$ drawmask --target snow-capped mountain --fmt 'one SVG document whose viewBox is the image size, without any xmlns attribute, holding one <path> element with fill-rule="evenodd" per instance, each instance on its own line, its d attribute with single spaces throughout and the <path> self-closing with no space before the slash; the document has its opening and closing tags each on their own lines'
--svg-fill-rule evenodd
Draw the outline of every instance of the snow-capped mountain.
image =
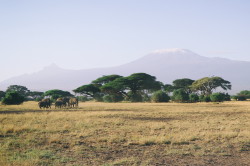
<svg viewBox="0 0 250 166">
<path fill-rule="evenodd" d="M 179 49 L 170 49 L 156 50 L 141 58 L 132 62 L 120 66 L 105 68 L 82 70 L 68 70 L 60 68 L 54 64 L 46 67 L 41 71 L 34 73 L 11 78 L 0 83 L 0 88 L 3 89 L 10 85 L 16 84 L 25 86 L 32 90 L 43 90 L 53 89 L 72 90 L 82 85 L 90 83 L 93 80 L 103 75 L 118 74 L 125 76 L 138 72 L 144 72 L 157 77 L 157 80 L 170 84 L 174 79 L 185 78 L 197 79 L 208 76 L 219 76 L 231 82 L 232 84 L 232 89 L 231 93 L 235 93 L 241 90 L 247 89 L 250 90 L 250 79 L 247 75 L 250 70 L 250 62 L 230 60 L 223 58 L 210 58 L 199 55 L 187 49 Z"/>
</svg>

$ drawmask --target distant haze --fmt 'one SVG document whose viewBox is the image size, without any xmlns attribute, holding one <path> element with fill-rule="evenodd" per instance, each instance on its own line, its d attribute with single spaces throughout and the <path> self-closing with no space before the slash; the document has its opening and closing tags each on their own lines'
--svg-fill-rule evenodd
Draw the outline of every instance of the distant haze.
<svg viewBox="0 0 250 166">
<path fill-rule="evenodd" d="M 42 70 L 44 66 L 54 63 L 62 68 L 75 70 L 116 66 L 125 64 L 140 58 L 153 50 L 158 50 L 154 53 L 158 53 L 160 48 L 187 48 L 203 56 L 210 57 L 221 57 L 230 59 L 250 61 L 250 21 L 249 17 L 250 5 L 250 0 L 135 0 L 36 0 L 1 0 L 0 6 L 0 81 L 26 73 L 30 74 Z"/>
<path fill-rule="evenodd" d="M 231 82 L 232 84 L 232 89 L 231 94 L 239 92 L 241 90 L 250 90 L 250 77 L 247 76 L 250 69 L 250 62 L 230 60 L 223 58 L 210 58 L 199 55 L 189 50 L 176 48 L 174 49 L 166 49 L 154 51 L 132 62 L 114 67 L 77 70 L 70 70 L 61 68 L 54 64 L 46 67 L 42 70 L 31 74 L 26 74 L 6 80 L 0 83 L 0 88 L 4 89 L 10 85 L 17 84 L 27 86 L 29 89 L 43 91 L 51 89 L 57 89 L 68 90 L 70 91 L 82 85 L 91 83 L 95 79 L 104 75 L 114 74 L 118 74 L 123 76 L 127 76 L 133 73 L 144 72 L 157 77 L 157 80 L 162 82 L 165 84 L 171 84 L 173 80 L 183 78 L 190 78 L 195 80 L 204 77 L 219 76 Z"/>
</svg>

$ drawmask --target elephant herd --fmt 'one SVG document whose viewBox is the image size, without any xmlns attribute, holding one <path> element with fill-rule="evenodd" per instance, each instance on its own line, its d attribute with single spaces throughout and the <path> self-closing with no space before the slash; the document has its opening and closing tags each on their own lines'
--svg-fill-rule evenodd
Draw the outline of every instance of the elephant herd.
<svg viewBox="0 0 250 166">
<path fill-rule="evenodd" d="M 68 107 L 69 108 L 78 107 L 78 99 L 74 97 L 60 97 L 62 98 L 58 98 L 55 103 L 55 108 L 61 108 L 66 107 L 64 108 Z M 49 98 L 45 98 L 47 99 L 44 99 L 38 103 L 39 108 L 51 108 L 52 103 L 50 99 Z"/>
</svg>

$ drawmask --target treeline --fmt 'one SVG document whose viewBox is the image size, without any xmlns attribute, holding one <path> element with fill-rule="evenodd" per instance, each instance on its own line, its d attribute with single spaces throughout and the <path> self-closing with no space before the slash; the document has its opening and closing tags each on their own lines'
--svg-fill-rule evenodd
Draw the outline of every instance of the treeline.
<svg viewBox="0 0 250 166">
<path fill-rule="evenodd" d="M 166 102 L 170 101 L 177 102 L 217 102 L 228 101 L 232 98 L 236 100 L 245 100 L 250 98 L 250 91 L 245 90 L 232 97 L 226 93 L 216 92 L 218 93 L 212 93 L 218 88 L 225 90 L 230 90 L 232 86 L 230 82 L 220 77 L 205 77 L 197 80 L 193 80 L 188 78 L 177 79 L 172 82 L 172 84 L 165 84 L 155 79 L 157 78 L 146 73 L 135 73 L 126 77 L 118 75 L 109 75 L 103 76 L 94 80 L 89 84 L 83 85 L 73 90 L 73 91 L 80 101 L 94 100 L 101 102 L 120 102 L 124 101 L 131 102 Z M 24 101 L 32 100 L 39 101 L 48 96 L 53 101 L 60 97 L 69 97 L 74 96 L 70 92 L 57 89 L 50 90 L 45 92 L 31 91 L 24 86 L 18 85 L 12 85 L 7 88 L 6 92 L 0 90 L 0 97 L 3 104 L 20 104 Z"/>
<path fill-rule="evenodd" d="M 174 80 L 172 84 L 164 84 L 161 82 L 156 80 L 156 77 L 150 75 L 145 73 L 135 73 L 131 75 L 126 77 L 118 75 L 109 75 L 98 78 L 94 80 L 89 84 L 81 86 L 73 90 L 75 93 L 97 100 L 95 101 L 114 102 L 128 101 L 131 102 L 167 102 L 170 100 L 177 102 L 181 102 L 216 101 L 223 101 L 231 99 L 228 94 L 220 93 L 213 93 L 214 90 L 218 88 L 225 90 L 231 89 L 231 83 L 228 81 L 220 77 L 205 77 L 198 80 L 193 80 L 188 78 L 178 79 Z"/>
</svg>

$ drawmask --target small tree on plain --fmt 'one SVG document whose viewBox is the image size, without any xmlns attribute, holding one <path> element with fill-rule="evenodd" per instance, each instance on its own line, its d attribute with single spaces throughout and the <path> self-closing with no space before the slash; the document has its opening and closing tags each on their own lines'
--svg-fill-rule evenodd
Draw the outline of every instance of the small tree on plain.
<svg viewBox="0 0 250 166">
<path fill-rule="evenodd" d="M 174 90 L 172 98 L 173 101 L 178 102 L 188 102 L 189 100 L 189 95 L 182 89 L 176 89 L 178 90 Z"/>
<path fill-rule="evenodd" d="M 190 102 L 194 103 L 199 101 L 199 96 L 196 94 L 190 94 L 189 96 Z"/>
<path fill-rule="evenodd" d="M 170 98 L 165 92 L 161 91 L 156 91 L 152 96 L 151 98 L 153 102 L 169 102 Z"/>
<path fill-rule="evenodd" d="M 199 101 L 202 102 L 211 102 L 210 95 L 200 95 L 199 97 Z"/>
<path fill-rule="evenodd" d="M 25 97 L 21 95 L 17 92 L 11 91 L 13 92 L 7 92 L 5 96 L 2 101 L 3 104 L 8 105 L 17 105 L 21 104 L 25 101 Z"/>
<path fill-rule="evenodd" d="M 221 102 L 225 101 L 225 95 L 222 93 L 214 93 L 210 95 L 210 98 L 212 102 Z"/>
</svg>

